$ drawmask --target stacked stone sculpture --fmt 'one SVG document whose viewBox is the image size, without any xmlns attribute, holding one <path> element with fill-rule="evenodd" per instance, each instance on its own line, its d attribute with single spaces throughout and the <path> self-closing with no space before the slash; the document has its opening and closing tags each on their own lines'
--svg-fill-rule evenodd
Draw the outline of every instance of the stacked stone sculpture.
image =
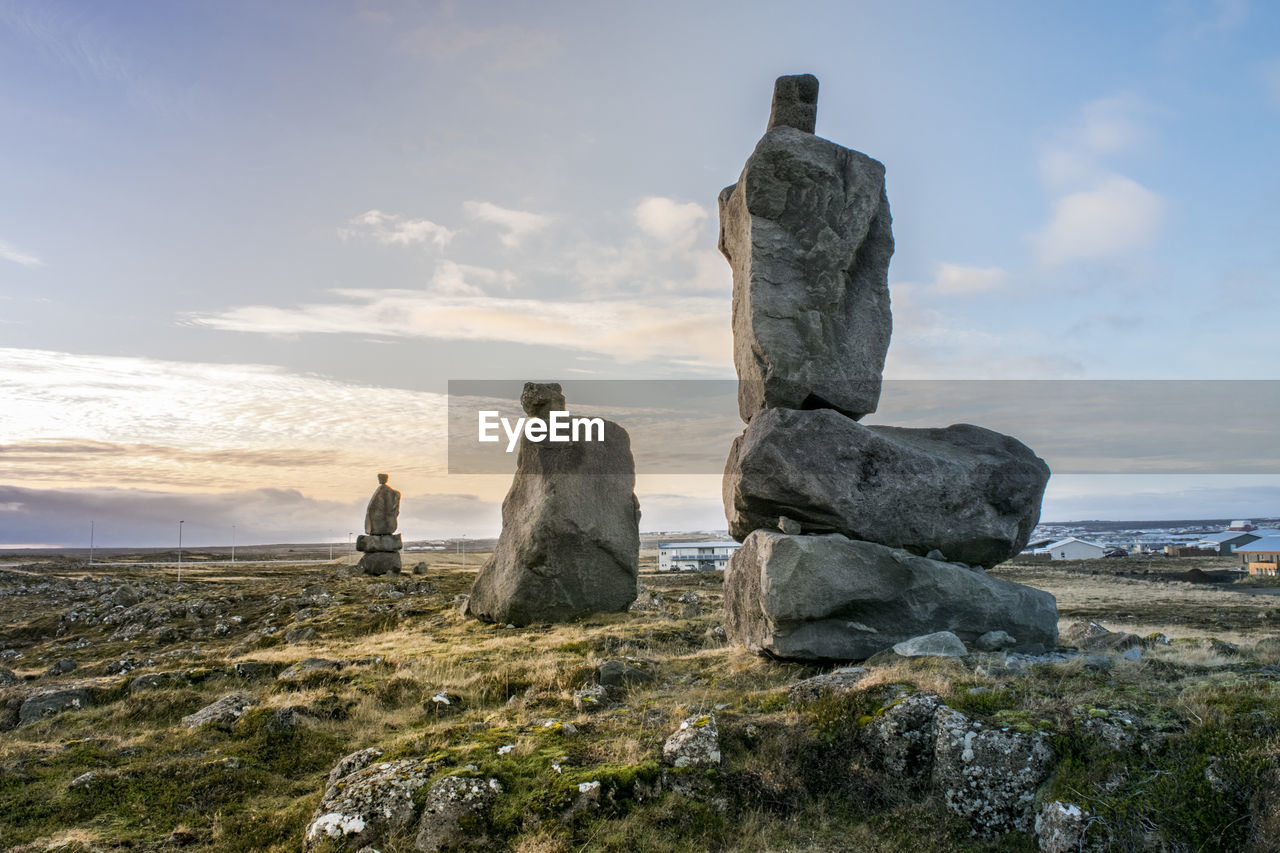
<svg viewBox="0 0 1280 853">
<path fill-rule="evenodd" d="M 522 626 L 537 622 L 565 622 L 590 613 L 623 611 L 636 599 L 639 562 L 639 503 L 634 493 L 635 471 L 628 433 L 618 424 L 605 420 L 603 441 L 534 442 L 521 438 L 514 481 L 502 505 L 503 527 L 494 551 L 477 576 L 467 607 L 470 614 L 487 621 Z M 545 419 L 550 411 L 565 411 L 565 400 L 559 383 L 526 383 L 521 401 L 527 415 Z"/>
<path fill-rule="evenodd" d="M 877 409 L 891 326 L 887 272 L 894 245 L 882 163 L 814 135 L 818 82 L 811 74 L 778 78 L 768 127 L 736 183 L 720 193 L 720 248 L 732 267 L 734 355 L 739 381 L 739 413 L 748 427 L 733 443 L 725 469 L 722 494 L 731 534 L 743 544 L 727 565 L 725 581 L 726 629 L 731 639 L 758 652 L 789 659 L 858 660 L 917 635 L 948 629 L 970 644 L 987 631 L 1006 630 L 1025 651 L 1056 643 L 1056 602 L 1048 593 L 989 577 L 983 571 L 1022 549 L 1038 519 L 1049 468 L 1017 439 L 969 424 L 921 430 L 860 424 L 859 419 Z"/>
<path fill-rule="evenodd" d="M 357 537 L 356 547 L 363 555 L 357 567 L 365 573 L 371 575 L 400 574 L 401 568 L 402 536 L 396 533 L 401 493 L 387 485 L 389 475 L 381 472 L 378 476 L 379 484 L 368 505 L 364 524 L 365 533 Z"/>
</svg>

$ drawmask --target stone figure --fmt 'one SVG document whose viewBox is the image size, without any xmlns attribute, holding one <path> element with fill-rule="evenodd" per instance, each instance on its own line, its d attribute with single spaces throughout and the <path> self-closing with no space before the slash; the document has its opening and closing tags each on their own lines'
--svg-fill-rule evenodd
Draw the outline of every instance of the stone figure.
<svg viewBox="0 0 1280 853">
<path fill-rule="evenodd" d="M 368 504 L 364 528 L 366 534 L 394 534 L 397 527 L 401 493 L 388 485 L 389 475 L 384 473 L 378 473 L 379 485 Z"/>
</svg>

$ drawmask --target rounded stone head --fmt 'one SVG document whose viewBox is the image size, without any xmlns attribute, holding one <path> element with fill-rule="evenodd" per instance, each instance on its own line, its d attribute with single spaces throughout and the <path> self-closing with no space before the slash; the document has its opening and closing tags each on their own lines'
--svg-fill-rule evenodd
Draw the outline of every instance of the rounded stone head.
<svg viewBox="0 0 1280 853">
<path fill-rule="evenodd" d="M 389 479 L 389 475 L 385 473 L 379 473 L 377 476 L 379 483 L 383 485 L 387 484 Z"/>
<path fill-rule="evenodd" d="M 565 399 L 560 383 L 542 383 L 526 382 L 521 397 L 521 405 L 528 416 L 546 419 L 550 411 L 565 411 Z"/>
<path fill-rule="evenodd" d="M 782 126 L 792 127 L 811 134 L 815 132 L 816 124 L 816 114 L 819 83 L 816 77 L 810 74 L 780 76 L 776 81 L 770 117 L 767 130 Z"/>
</svg>

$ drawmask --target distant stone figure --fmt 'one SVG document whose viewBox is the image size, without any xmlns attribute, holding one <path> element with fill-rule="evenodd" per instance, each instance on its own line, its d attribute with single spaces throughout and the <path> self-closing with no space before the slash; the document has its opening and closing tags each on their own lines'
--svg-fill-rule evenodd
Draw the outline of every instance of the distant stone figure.
<svg viewBox="0 0 1280 853">
<path fill-rule="evenodd" d="M 387 485 L 389 474 L 378 473 L 379 486 L 368 504 L 365 521 L 365 534 L 393 534 L 397 527 L 401 493 Z"/>
<path fill-rule="evenodd" d="M 381 472 L 378 476 L 379 484 L 368 505 L 365 521 L 365 533 L 357 537 L 356 549 L 364 554 L 358 566 L 367 575 L 399 574 L 401 570 L 402 537 L 395 533 L 398 523 L 401 493 L 387 485 L 388 475 Z"/>
</svg>

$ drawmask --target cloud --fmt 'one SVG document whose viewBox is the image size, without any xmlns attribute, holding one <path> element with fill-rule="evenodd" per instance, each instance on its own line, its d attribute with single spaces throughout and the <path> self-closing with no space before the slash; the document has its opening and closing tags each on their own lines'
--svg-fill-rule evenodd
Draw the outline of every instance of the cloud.
<svg viewBox="0 0 1280 853">
<path fill-rule="evenodd" d="M 410 219 L 398 214 L 389 214 L 376 209 L 372 209 L 349 220 L 348 227 L 338 229 L 343 239 L 356 238 L 370 239 L 380 244 L 406 246 L 431 243 L 441 248 L 447 245 L 456 232 L 426 219 Z"/>
<path fill-rule="evenodd" d="M 934 287 L 938 293 L 946 295 L 967 295 L 992 292 L 1001 289 L 1005 284 L 1007 277 L 1006 271 L 998 267 L 979 268 L 946 263 L 938 264 Z"/>
<path fill-rule="evenodd" d="M 696 202 L 680 203 L 671 198 L 653 196 L 643 199 L 634 210 L 635 222 L 643 233 L 657 240 L 679 247 L 690 247 L 702 236 L 701 229 L 703 223 L 709 216 L 708 210 Z"/>
<path fill-rule="evenodd" d="M 227 331 L 282 335 L 305 334 L 354 334 L 476 341 L 496 341 L 556 347 L 604 355 L 626 364 L 653 359 L 717 368 L 731 363 L 729 304 L 723 298 L 683 297 L 658 301 L 630 299 L 579 301 L 539 300 L 465 295 L 449 296 L 406 290 L 334 290 L 342 302 L 306 304 L 291 308 L 251 305 L 211 314 L 189 314 L 182 322 Z"/>
<path fill-rule="evenodd" d="M 261 365 L 198 363 L 0 348 L 0 450 L 0 480 L 31 485 L 115 485 L 130 483 L 190 491 L 216 491 L 313 483 L 327 495 L 365 492 L 370 473 L 386 467 L 416 489 L 446 470 L 444 395 L 344 383 Z M 382 419 L 374 431 L 361 415 L 371 398 L 397 415 Z"/>
<path fill-rule="evenodd" d="M 12 244 L 0 239 L 0 259 L 1 259 L 29 267 L 43 266 L 43 261 L 39 258 L 23 251 Z"/>
<path fill-rule="evenodd" d="M 0 485 L 0 508 L 18 507 L 0 514 L 0 542 L 88 547 L 91 521 L 98 548 L 176 546 L 177 519 L 184 519 L 184 545 L 194 548 L 231 545 L 233 524 L 238 545 L 296 542 L 336 542 L 346 546 L 349 533 L 357 533 L 364 514 L 365 495 L 351 500 L 328 500 L 306 495 L 295 489 L 268 488 L 241 490 L 219 494 L 186 493 L 153 488 L 88 488 L 42 489 Z M 469 494 L 419 494 L 404 492 L 399 526 L 406 540 L 445 538 L 463 533 L 495 536 L 500 526 L 498 503 Z"/>
<path fill-rule="evenodd" d="M 484 296 L 486 286 L 500 285 L 509 292 L 516 282 L 516 276 L 508 270 L 500 271 L 478 266 L 462 264 L 448 260 L 442 260 L 437 265 L 430 284 L 432 290 L 445 295 Z"/>
<path fill-rule="evenodd" d="M 500 238 L 503 245 L 509 248 L 516 248 L 526 236 L 545 229 L 552 221 L 551 217 L 537 213 L 505 208 L 489 202 L 479 201 L 468 201 L 463 204 L 464 213 L 467 217 L 498 226 L 506 232 Z"/>
<path fill-rule="evenodd" d="M 1162 196 L 1123 176 L 1113 174 L 1096 187 L 1067 194 L 1055 200 L 1051 221 L 1031 239 L 1041 261 L 1050 265 L 1076 259 L 1095 260 L 1114 256 L 1147 245 L 1163 221 L 1165 206 Z"/>
</svg>

